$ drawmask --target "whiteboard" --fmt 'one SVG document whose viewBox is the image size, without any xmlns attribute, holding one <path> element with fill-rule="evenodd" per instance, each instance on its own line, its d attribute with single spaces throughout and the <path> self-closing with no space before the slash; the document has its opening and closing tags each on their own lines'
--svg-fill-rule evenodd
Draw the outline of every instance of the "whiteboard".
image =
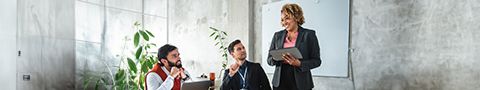
<svg viewBox="0 0 480 90">
<path fill-rule="evenodd" d="M 282 6 L 287 3 L 295 3 L 299 4 L 302 8 L 304 12 L 305 22 L 302 27 L 309 29 L 315 30 L 317 37 L 319 41 L 320 49 L 320 54 L 322 62 L 321 66 L 311 70 L 313 76 L 324 76 L 343 77 L 347 77 L 348 73 L 348 53 L 349 31 L 349 0 L 298 0 L 290 1 L 282 1 L 266 4 L 262 6 L 262 62 L 262 67 L 265 69 L 266 73 L 273 73 L 275 66 L 269 66 L 266 60 L 267 60 L 268 52 L 271 42 L 274 33 L 283 29 L 280 24 L 280 11 Z"/>
</svg>

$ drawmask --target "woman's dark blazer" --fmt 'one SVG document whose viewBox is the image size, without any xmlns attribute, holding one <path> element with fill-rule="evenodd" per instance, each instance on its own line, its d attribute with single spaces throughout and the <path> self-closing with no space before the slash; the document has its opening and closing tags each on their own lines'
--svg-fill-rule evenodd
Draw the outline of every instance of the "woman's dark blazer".
<svg viewBox="0 0 480 90">
<path fill-rule="evenodd" d="M 311 69 L 318 67 L 321 65 L 320 51 L 319 45 L 315 31 L 307 29 L 304 28 L 299 26 L 298 30 L 298 34 L 296 42 L 295 47 L 298 48 L 302 55 L 303 59 L 298 59 L 302 62 L 301 63 L 300 67 L 294 67 L 294 76 L 296 85 L 299 90 L 302 90 L 311 89 L 314 87 L 312 78 Z M 273 87 L 278 87 L 280 82 L 280 78 L 282 63 L 284 62 L 278 61 L 274 61 L 272 57 L 269 52 L 267 61 L 270 66 L 276 66 L 272 82 Z M 282 30 L 275 33 L 272 40 L 271 45 L 269 50 L 271 50 L 280 49 L 284 47 L 284 42 L 287 32 L 286 30 Z"/>
</svg>

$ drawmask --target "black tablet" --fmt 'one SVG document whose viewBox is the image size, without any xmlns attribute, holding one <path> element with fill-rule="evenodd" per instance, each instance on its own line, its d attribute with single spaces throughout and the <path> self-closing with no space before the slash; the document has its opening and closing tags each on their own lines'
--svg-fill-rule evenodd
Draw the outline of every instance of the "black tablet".
<svg viewBox="0 0 480 90">
<path fill-rule="evenodd" d="M 299 48 L 294 47 L 292 48 L 286 48 L 273 50 L 269 51 L 270 55 L 272 55 L 273 59 L 276 61 L 283 61 L 283 57 L 282 59 L 283 54 L 289 53 L 298 59 L 303 59 L 303 58 L 299 50 L 297 49 Z"/>
</svg>

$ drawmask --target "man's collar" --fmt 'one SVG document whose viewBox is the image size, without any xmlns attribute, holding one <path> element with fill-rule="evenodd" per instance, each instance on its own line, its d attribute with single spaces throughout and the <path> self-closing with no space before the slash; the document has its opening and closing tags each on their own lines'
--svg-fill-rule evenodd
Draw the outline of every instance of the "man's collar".
<svg viewBox="0 0 480 90">
<path fill-rule="evenodd" d="M 247 67 L 247 63 L 249 63 L 248 60 L 244 60 L 243 64 L 239 66 L 242 68 L 243 68 Z"/>
<path fill-rule="evenodd" d="M 161 66 L 161 68 L 165 73 L 169 74 L 170 72 L 169 73 L 170 69 L 169 71 L 165 66 Z"/>
</svg>

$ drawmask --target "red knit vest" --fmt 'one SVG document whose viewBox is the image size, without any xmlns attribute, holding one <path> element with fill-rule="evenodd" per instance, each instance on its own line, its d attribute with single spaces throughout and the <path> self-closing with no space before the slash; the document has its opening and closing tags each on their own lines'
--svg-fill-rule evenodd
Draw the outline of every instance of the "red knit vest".
<svg viewBox="0 0 480 90">
<path fill-rule="evenodd" d="M 164 82 L 168 76 L 163 70 L 161 67 L 162 66 L 158 63 L 156 63 L 152 69 L 152 70 L 147 73 L 147 75 L 151 72 L 155 73 L 159 75 Z M 181 80 L 176 78 L 175 78 L 174 82 L 174 86 L 173 86 L 172 90 L 180 90 L 181 86 Z M 146 78 L 148 77 L 145 77 L 145 90 L 147 90 L 147 85 Z"/>
</svg>

